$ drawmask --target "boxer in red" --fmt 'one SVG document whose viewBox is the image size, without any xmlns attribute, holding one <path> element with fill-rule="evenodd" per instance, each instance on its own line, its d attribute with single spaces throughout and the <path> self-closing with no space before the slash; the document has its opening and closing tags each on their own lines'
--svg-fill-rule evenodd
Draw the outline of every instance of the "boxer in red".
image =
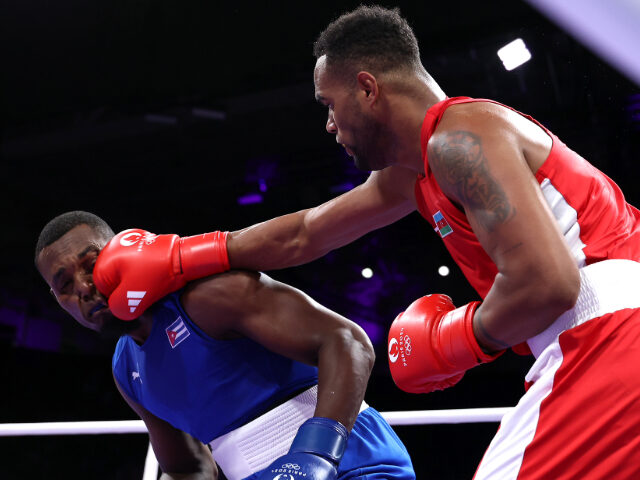
<svg viewBox="0 0 640 480">
<path fill-rule="evenodd" d="M 418 210 L 432 226 L 483 301 L 456 308 L 446 295 L 430 295 L 417 300 L 392 324 L 389 340 L 391 374 L 399 387 L 407 391 L 424 393 L 454 385 L 470 367 L 492 360 L 511 346 L 528 347 L 537 359 L 527 376 L 528 391 L 511 414 L 506 417 L 478 469 L 476 479 L 524 480 L 558 478 L 607 479 L 640 479 L 640 377 L 634 368 L 640 361 L 640 298 L 635 287 L 640 271 L 639 211 L 627 203 L 619 187 L 534 119 L 494 101 L 464 97 L 449 98 L 422 65 L 417 41 L 407 21 L 397 11 L 376 7 L 360 7 L 336 19 L 321 34 L 314 47 L 316 62 L 314 77 L 316 99 L 329 110 L 326 129 L 343 146 L 359 168 L 373 171 L 365 183 L 323 205 L 276 218 L 217 238 L 214 256 L 204 255 L 209 274 L 226 269 L 226 260 L 212 266 L 212 258 L 227 258 L 231 267 L 267 270 L 303 264 Z M 114 275 L 147 261 L 142 254 L 116 246 L 97 271 L 107 280 L 98 285 L 103 293 L 141 291 L 157 299 L 168 292 L 157 280 Z M 180 247 L 157 253 L 179 278 Z M 127 298 L 115 293 L 108 301 L 128 307 Z"/>
</svg>

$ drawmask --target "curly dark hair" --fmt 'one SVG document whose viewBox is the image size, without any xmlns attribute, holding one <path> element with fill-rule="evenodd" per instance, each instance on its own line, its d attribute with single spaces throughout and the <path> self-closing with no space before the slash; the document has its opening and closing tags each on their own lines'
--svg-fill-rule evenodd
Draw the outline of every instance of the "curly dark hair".
<svg viewBox="0 0 640 480">
<path fill-rule="evenodd" d="M 113 238 L 114 233 L 110 226 L 103 220 L 94 214 L 83 211 L 70 211 L 57 216 L 48 222 L 43 228 L 39 235 L 35 250 L 35 254 L 34 261 L 37 265 L 38 256 L 43 249 L 56 241 L 72 229 L 79 225 L 86 224 L 107 239 Z"/>
<path fill-rule="evenodd" d="M 421 64 L 418 43 L 412 29 L 406 20 L 401 16 L 398 8 L 389 9 L 379 6 L 363 6 L 342 15 L 326 27 L 314 44 L 314 54 L 316 58 L 326 55 L 327 65 L 333 67 L 338 66 L 342 70 L 366 69 L 375 74 L 405 68 L 415 68 Z"/>
</svg>

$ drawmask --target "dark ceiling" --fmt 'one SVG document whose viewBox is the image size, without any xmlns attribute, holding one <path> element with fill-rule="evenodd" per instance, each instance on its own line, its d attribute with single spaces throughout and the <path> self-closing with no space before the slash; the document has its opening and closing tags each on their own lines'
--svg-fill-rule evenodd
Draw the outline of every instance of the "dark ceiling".
<svg viewBox="0 0 640 480">
<path fill-rule="evenodd" d="M 23 0 L 0 5 L 0 44 L 2 48 L 1 176 L 0 337 L 6 376 L 0 379 L 10 393 L 4 421 L 82 418 L 104 412 L 104 417 L 124 415 L 109 379 L 107 349 L 58 311 L 33 266 L 33 250 L 39 230 L 52 217 L 67 210 L 84 209 L 101 215 L 117 230 L 137 226 L 161 233 L 193 234 L 218 228 L 231 230 L 324 201 L 364 179 L 324 129 L 326 112 L 314 102 L 312 41 L 328 22 L 359 2 L 248 2 L 119 0 L 106 2 Z M 399 6 L 419 37 L 424 64 L 449 96 L 464 95 L 496 99 L 535 116 L 575 149 L 619 183 L 632 203 L 640 205 L 637 161 L 640 157 L 640 89 L 527 5 L 517 0 L 451 0 L 383 2 L 389 6 Z M 321 302 L 364 325 L 380 349 L 376 381 L 370 386 L 382 409 L 510 405 L 518 398 L 523 363 L 511 358 L 468 375 L 471 379 L 453 393 L 423 397 L 402 396 L 389 382 L 384 352 L 387 325 L 410 301 L 426 293 L 446 292 L 459 304 L 475 297 L 426 223 L 416 214 L 308 265 L 272 274 L 303 289 Z M 531 49 L 533 60 L 512 72 L 505 72 L 496 54 L 498 48 L 520 36 Z M 38 399 L 56 389 L 72 389 L 63 379 L 69 368 L 78 368 L 77 403 L 65 405 L 53 400 L 46 416 Z M 447 464 L 434 436 L 428 443 L 438 461 L 428 466 L 434 478 L 471 478 L 460 473 L 456 457 Z M 42 390 L 18 395 L 24 378 L 45 382 Z M 54 360 L 76 352 L 98 353 L 97 360 Z M 262 194 L 263 202 L 241 206 L 238 198 L 248 194 Z M 104 364 L 101 381 L 79 375 Z M 478 461 L 486 441 L 474 442 L 471 463 Z M 452 274 L 443 278 L 435 272 L 442 263 L 451 266 Z M 375 276 L 367 281 L 359 273 L 363 266 L 372 266 Z M 31 443 L 17 444 L 14 451 L 39 452 Z M 510 374 L 518 388 L 497 384 Z M 116 474 L 106 473 L 90 478 L 116 478 Z"/>
<path fill-rule="evenodd" d="M 117 230 L 139 225 L 156 232 L 191 234 L 218 228 L 234 229 L 325 201 L 366 177 L 355 169 L 324 129 L 325 111 L 313 101 L 311 45 L 321 29 L 331 20 L 358 2 L 179 2 L 143 0 L 102 2 L 29 0 L 2 4 L 3 77 L 2 182 L 4 232 L 2 239 L 1 298 L 37 316 L 50 316 L 52 304 L 32 265 L 33 246 L 39 230 L 52 216 L 68 210 L 81 209 L 97 212 Z M 465 95 L 497 99 L 535 116 L 571 146 L 619 182 L 632 202 L 640 203 L 640 192 L 635 185 L 639 148 L 637 111 L 632 110 L 632 97 L 639 89 L 523 2 L 508 0 L 485 2 L 454 0 L 447 2 L 386 2 L 400 7 L 419 37 L 424 64 L 450 96 Z M 440 243 L 416 213 L 401 222 L 306 267 L 275 273 L 345 313 L 387 325 L 389 316 L 414 296 L 432 289 L 450 291 L 463 302 L 473 295 L 456 269 L 445 280 L 434 273 L 440 264 L 450 263 Z M 513 72 L 504 71 L 495 50 L 517 37 L 523 38 L 534 55 L 531 61 Z M 365 283 L 360 276 L 360 267 L 369 265 L 384 275 Z M 240 205 L 242 195 L 261 193 L 263 203 Z"/>
</svg>

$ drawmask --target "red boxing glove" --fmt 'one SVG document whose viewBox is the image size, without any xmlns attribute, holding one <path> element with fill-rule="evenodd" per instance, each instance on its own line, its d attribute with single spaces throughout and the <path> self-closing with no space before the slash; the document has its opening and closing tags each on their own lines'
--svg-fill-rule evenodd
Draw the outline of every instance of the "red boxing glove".
<svg viewBox="0 0 640 480">
<path fill-rule="evenodd" d="M 226 247 L 227 232 L 218 231 L 196 236 L 181 238 L 176 235 L 156 235 L 141 229 L 131 229 L 121 232 L 111 239 L 100 253 L 93 271 L 93 278 L 97 289 L 107 297 L 111 312 L 117 317 L 123 320 L 132 320 L 138 317 L 151 305 L 168 294 L 178 290 L 190 281 L 228 270 L 229 262 Z"/>
<path fill-rule="evenodd" d="M 440 293 L 423 297 L 415 301 L 395 319 L 389 331 L 388 358 L 392 376 L 397 386 L 404 391 L 412 393 L 426 393 L 447 388 L 456 384 L 467 370 L 481 363 L 492 361 L 504 352 L 488 355 L 482 351 L 473 333 L 473 316 L 480 302 L 473 302 L 456 309 L 449 297 Z"/>
</svg>

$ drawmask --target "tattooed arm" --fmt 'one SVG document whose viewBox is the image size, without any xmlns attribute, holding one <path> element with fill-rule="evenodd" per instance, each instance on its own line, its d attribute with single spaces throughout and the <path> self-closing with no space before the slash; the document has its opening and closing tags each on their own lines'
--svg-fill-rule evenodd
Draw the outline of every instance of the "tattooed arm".
<svg viewBox="0 0 640 480">
<path fill-rule="evenodd" d="M 530 138 L 531 131 L 525 131 L 511 113 L 505 113 L 500 105 L 472 104 L 463 108 L 452 108 L 447 111 L 428 145 L 429 164 L 443 192 L 464 211 L 477 237 L 498 268 L 498 274 L 492 287 L 473 319 L 474 332 L 482 348 L 489 353 L 519 343 L 539 333 L 575 303 L 579 289 L 579 273 L 570 252 L 543 197 L 532 170 L 531 159 L 527 158 L 525 146 L 530 148 L 532 156 L 549 153 L 550 143 L 545 147 L 543 141 L 535 145 L 535 135 L 546 135 L 541 129 Z"/>
</svg>

